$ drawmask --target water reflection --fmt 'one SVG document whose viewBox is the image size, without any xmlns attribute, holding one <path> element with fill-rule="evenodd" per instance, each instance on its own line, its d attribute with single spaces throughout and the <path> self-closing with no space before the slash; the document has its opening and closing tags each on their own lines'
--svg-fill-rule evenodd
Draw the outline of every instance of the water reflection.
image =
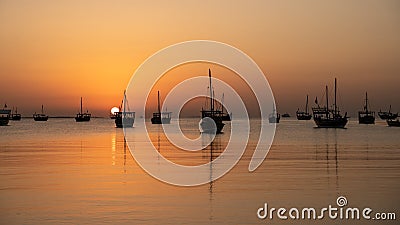
<svg viewBox="0 0 400 225">
<path fill-rule="evenodd" d="M 340 194 L 339 175 L 339 169 L 338 171 L 339 166 L 338 145 L 338 136 L 337 132 L 340 132 L 336 129 L 326 129 L 324 135 L 324 142 L 318 142 L 315 146 L 315 158 L 317 161 L 321 159 L 326 161 L 326 166 L 327 182 L 329 187 L 331 184 L 331 180 L 334 175 L 335 190 Z M 335 174 L 331 174 L 333 169 L 334 173 Z M 331 157 L 332 151 L 334 155 Z M 326 143 L 324 144 L 317 144 L 319 143 Z"/>
<path fill-rule="evenodd" d="M 123 162 L 123 166 L 124 174 L 128 173 L 127 172 L 126 166 L 127 168 L 127 152 L 128 148 L 126 140 L 122 130 L 118 129 L 116 129 L 111 135 L 111 165 L 114 166 L 117 164 L 120 150 L 123 150 L 123 158 L 122 156 Z M 122 147 L 121 145 L 122 143 Z"/>
</svg>

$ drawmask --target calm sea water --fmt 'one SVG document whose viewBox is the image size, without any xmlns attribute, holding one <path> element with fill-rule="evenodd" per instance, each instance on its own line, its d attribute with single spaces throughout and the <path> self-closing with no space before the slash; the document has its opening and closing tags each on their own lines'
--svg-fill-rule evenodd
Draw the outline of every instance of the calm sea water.
<svg viewBox="0 0 400 225">
<path fill-rule="evenodd" d="M 93 119 L 88 123 L 75 123 L 73 119 L 51 119 L 47 122 L 35 122 L 29 118 L 21 121 L 11 121 L 9 126 L 0 128 L 0 224 L 7 224 L 231 224 L 320 224 L 322 221 L 304 220 L 259 220 L 256 211 L 266 203 L 272 207 L 308 207 L 323 208 L 330 204 L 336 206 L 336 197 L 343 195 L 348 199 L 348 205 L 361 208 L 368 207 L 381 212 L 395 212 L 399 218 L 400 188 L 400 128 L 387 127 L 384 121 L 377 121 L 377 125 L 361 125 L 351 120 L 346 129 L 315 129 L 313 121 L 282 120 L 278 125 L 274 143 L 265 161 L 255 172 L 249 173 L 248 167 L 258 136 L 256 131 L 251 136 L 251 140 L 245 153 L 238 165 L 221 179 L 208 184 L 195 187 L 179 187 L 160 182 L 144 172 L 136 163 L 124 141 L 123 131 L 114 127 L 113 119 Z M 192 153 L 181 152 L 169 144 L 158 125 L 149 126 L 150 137 L 157 148 L 166 158 L 182 164 L 192 165 L 207 162 L 214 157 L 208 150 Z M 185 118 L 181 123 L 187 136 L 198 136 L 198 120 Z M 228 132 L 218 136 L 213 146 L 216 156 L 222 151 L 229 140 Z M 325 222 L 332 224 L 373 224 L 377 221 L 353 220 L 331 220 L 327 218 Z M 251 120 L 252 129 L 258 130 L 259 120 Z M 385 221 L 381 224 L 397 224 L 397 221 Z M 229 123 L 225 129 L 229 130 Z M 140 148 L 140 143 L 135 147 Z"/>
</svg>

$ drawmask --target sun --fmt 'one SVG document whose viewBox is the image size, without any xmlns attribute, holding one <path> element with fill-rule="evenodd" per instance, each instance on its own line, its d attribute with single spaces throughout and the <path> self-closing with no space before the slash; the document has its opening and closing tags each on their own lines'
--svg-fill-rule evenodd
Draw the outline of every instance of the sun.
<svg viewBox="0 0 400 225">
<path fill-rule="evenodd" d="M 111 114 L 113 114 L 119 112 L 119 108 L 117 107 L 113 107 L 111 110 Z"/>
</svg>

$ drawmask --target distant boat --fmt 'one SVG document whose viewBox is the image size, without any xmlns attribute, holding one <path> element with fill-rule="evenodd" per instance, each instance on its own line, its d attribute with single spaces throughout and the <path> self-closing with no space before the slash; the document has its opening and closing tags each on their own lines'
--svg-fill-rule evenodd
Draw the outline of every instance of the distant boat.
<svg viewBox="0 0 400 225">
<path fill-rule="evenodd" d="M 41 113 L 42 114 L 36 114 L 38 113 L 33 114 L 33 119 L 36 121 L 46 121 L 48 120 L 48 116 L 45 114 L 44 113 L 44 109 L 42 104 Z"/>
<path fill-rule="evenodd" d="M 200 124 L 201 130 L 201 132 L 206 133 L 218 133 L 216 134 L 222 133 L 222 130 L 225 124 L 222 122 L 222 118 L 223 114 L 221 110 L 215 110 L 214 105 L 215 107 L 215 104 L 213 96 L 211 75 L 211 71 L 209 68 L 209 73 L 210 93 L 210 109 L 208 110 L 204 110 L 203 107 L 201 111 L 202 115 L 202 120 Z M 204 118 L 208 118 L 213 119 L 214 123 L 211 123 L 213 122 Z"/>
<path fill-rule="evenodd" d="M 222 121 L 231 121 L 232 117 L 232 113 L 224 112 L 224 92 L 222 95 L 221 109 L 222 113 Z"/>
<path fill-rule="evenodd" d="M 310 120 L 312 117 L 313 116 L 309 113 L 308 108 L 308 96 L 307 94 L 306 100 L 305 111 L 299 111 L 299 108 L 296 112 L 296 116 L 298 120 Z"/>
<path fill-rule="evenodd" d="M 388 119 L 390 120 L 386 120 L 386 121 L 388 125 L 389 126 L 400 127 L 400 123 L 399 119 L 393 120 L 395 119 Z"/>
<path fill-rule="evenodd" d="M 81 96 L 80 103 L 80 112 L 78 114 L 77 113 L 75 118 L 76 122 L 86 122 L 90 121 L 91 117 L 91 114 L 87 112 L 85 113 L 83 113 L 82 106 L 82 98 Z"/>
<path fill-rule="evenodd" d="M 135 112 L 131 112 L 129 108 L 129 104 L 127 104 L 127 101 L 126 94 L 124 91 L 124 96 L 120 106 L 118 112 L 114 113 L 115 119 L 115 123 L 117 128 L 129 127 L 133 127 L 134 122 L 135 118 Z M 125 110 L 128 109 L 128 111 Z M 124 107 L 121 106 L 123 105 Z"/>
<path fill-rule="evenodd" d="M 391 110 L 391 106 L 390 104 L 389 111 L 387 112 L 384 111 L 383 113 L 381 110 L 378 112 L 379 117 L 383 120 L 396 119 L 398 117 L 398 113 L 392 113 Z"/>
<path fill-rule="evenodd" d="M 16 107 L 14 113 L 11 114 L 10 119 L 16 121 L 22 120 L 21 119 L 21 113 L 20 115 L 17 111 L 17 109 Z"/>
<path fill-rule="evenodd" d="M 10 118 L 11 110 L 9 109 L 7 109 L 7 105 L 5 104 L 3 109 L 1 110 L 0 111 L 0 126 L 4 126 L 8 125 Z"/>
<path fill-rule="evenodd" d="M 275 105 L 273 105 L 273 111 L 270 115 L 269 113 L 269 123 L 279 123 L 280 119 L 280 114 L 276 112 Z"/>
<path fill-rule="evenodd" d="M 283 119 L 284 118 L 288 118 L 291 117 L 289 113 L 286 113 L 282 114 Z"/>
<path fill-rule="evenodd" d="M 160 101 L 160 94 L 158 90 L 158 111 L 154 113 L 153 112 L 153 117 L 151 119 L 152 124 L 170 124 L 171 118 L 171 116 L 172 112 L 161 112 Z"/>
<path fill-rule="evenodd" d="M 375 122 L 375 112 L 373 111 L 369 111 L 368 108 L 368 96 L 366 91 L 364 110 L 363 111 L 359 111 L 358 114 L 359 124 L 374 124 Z"/>
<path fill-rule="evenodd" d="M 337 106 L 336 98 L 337 92 L 337 79 L 335 78 L 334 107 L 333 109 L 329 109 L 328 96 L 328 86 L 326 86 L 326 106 L 324 107 L 320 107 L 319 104 L 317 108 L 312 108 L 314 121 L 318 127 L 323 128 L 344 128 L 346 125 L 348 121 L 347 113 L 343 116 L 341 115 L 339 110 Z M 318 104 L 318 103 L 316 98 L 316 103 Z"/>
</svg>

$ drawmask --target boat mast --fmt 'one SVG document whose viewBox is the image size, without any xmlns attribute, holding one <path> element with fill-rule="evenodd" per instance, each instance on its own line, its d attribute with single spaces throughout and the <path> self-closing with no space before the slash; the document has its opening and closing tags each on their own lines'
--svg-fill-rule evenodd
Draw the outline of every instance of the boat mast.
<svg viewBox="0 0 400 225">
<path fill-rule="evenodd" d="M 368 102 L 367 91 L 366 93 L 365 106 L 365 110 L 367 114 L 368 112 Z"/>
<path fill-rule="evenodd" d="M 335 77 L 335 85 L 334 100 L 334 117 L 336 117 L 337 111 L 337 99 L 336 101 L 337 93 L 337 80 Z"/>
<path fill-rule="evenodd" d="M 82 115 L 83 110 L 82 112 L 82 98 L 81 96 L 80 103 L 80 112 Z"/>
<path fill-rule="evenodd" d="M 212 86 L 211 75 L 211 71 L 209 68 L 209 75 L 210 91 L 210 103 L 211 111 L 214 111 L 213 99 Z"/>
<path fill-rule="evenodd" d="M 161 116 L 160 103 L 160 95 L 158 90 L 158 112 Z"/>
<path fill-rule="evenodd" d="M 306 101 L 306 106 L 305 111 L 307 115 L 308 113 L 308 96 L 307 94 Z"/>
<path fill-rule="evenodd" d="M 221 104 L 222 102 L 221 110 L 223 114 L 224 112 L 224 92 L 222 95 L 222 101 Z"/>
<path fill-rule="evenodd" d="M 123 106 L 123 114 L 125 114 L 126 108 L 126 90 L 124 90 Z"/>
<path fill-rule="evenodd" d="M 41 110 L 42 114 L 44 114 L 43 105 L 42 106 Z"/>
<path fill-rule="evenodd" d="M 328 102 L 329 104 L 328 99 L 328 87 L 326 84 L 326 116 L 328 119 L 329 113 L 329 105 Z"/>
</svg>

